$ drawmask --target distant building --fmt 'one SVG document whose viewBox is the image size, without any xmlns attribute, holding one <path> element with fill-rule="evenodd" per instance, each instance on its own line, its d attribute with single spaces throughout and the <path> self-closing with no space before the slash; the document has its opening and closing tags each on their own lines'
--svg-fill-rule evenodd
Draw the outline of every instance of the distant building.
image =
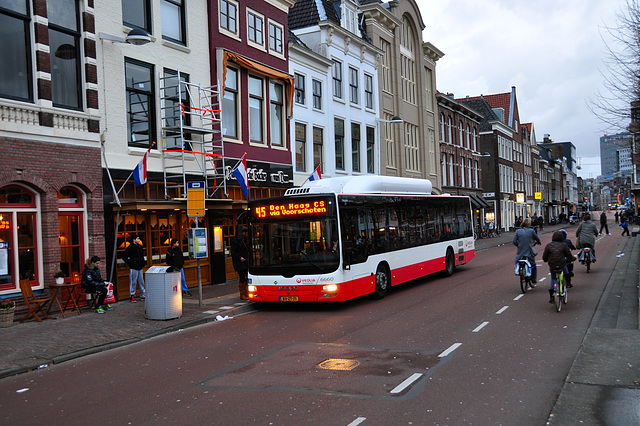
<svg viewBox="0 0 640 426">
<path fill-rule="evenodd" d="M 612 135 L 605 135 L 600 138 L 601 175 L 612 177 L 617 174 L 627 176 L 631 176 L 633 167 L 631 160 L 631 152 L 632 136 L 629 132 Z"/>
</svg>

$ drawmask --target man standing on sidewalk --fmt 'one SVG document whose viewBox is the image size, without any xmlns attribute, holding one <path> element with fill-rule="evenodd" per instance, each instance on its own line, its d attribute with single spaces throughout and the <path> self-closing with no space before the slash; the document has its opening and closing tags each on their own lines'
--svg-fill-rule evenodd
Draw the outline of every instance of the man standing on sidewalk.
<svg viewBox="0 0 640 426">
<path fill-rule="evenodd" d="M 607 216 L 604 210 L 601 214 L 600 217 L 600 223 L 601 225 L 599 233 L 600 236 L 603 235 L 602 233 L 603 227 L 606 231 L 607 236 L 608 235 L 612 235 L 609 232 L 607 221 Z"/>
<path fill-rule="evenodd" d="M 130 299 L 131 303 L 136 303 L 135 295 L 136 293 L 136 285 L 140 286 L 140 299 L 145 301 L 145 290 L 143 274 L 142 270 L 146 264 L 143 247 L 142 246 L 140 236 L 132 236 L 132 242 L 126 249 L 123 259 L 130 269 Z"/>
</svg>

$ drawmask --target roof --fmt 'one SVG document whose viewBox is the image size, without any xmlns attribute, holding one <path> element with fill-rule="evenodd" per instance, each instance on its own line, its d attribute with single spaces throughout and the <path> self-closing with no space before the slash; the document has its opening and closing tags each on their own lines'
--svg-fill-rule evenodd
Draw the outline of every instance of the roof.
<svg viewBox="0 0 640 426">
<path fill-rule="evenodd" d="M 316 25 L 320 22 L 328 20 L 340 26 L 340 16 L 330 1 L 326 0 L 297 0 L 294 6 L 289 10 L 288 17 L 288 23 L 289 29 L 303 28 Z"/>
<path fill-rule="evenodd" d="M 475 111 L 485 118 L 480 123 L 479 128 L 481 132 L 486 131 L 491 131 L 492 127 L 491 122 L 500 121 L 499 117 L 494 112 L 492 107 L 484 98 L 480 97 L 480 98 L 468 99 L 470 100 L 464 99 L 457 100 L 461 103 L 467 106 L 471 109 Z"/>
</svg>

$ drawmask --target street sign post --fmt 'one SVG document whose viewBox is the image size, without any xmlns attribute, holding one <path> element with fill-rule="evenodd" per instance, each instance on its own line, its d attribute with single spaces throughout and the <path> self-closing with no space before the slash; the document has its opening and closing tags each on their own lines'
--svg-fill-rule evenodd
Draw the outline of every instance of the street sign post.
<svg viewBox="0 0 640 426">
<path fill-rule="evenodd" d="M 187 187 L 187 213 L 188 217 L 203 217 L 205 214 L 205 182 L 188 182 Z"/>
</svg>

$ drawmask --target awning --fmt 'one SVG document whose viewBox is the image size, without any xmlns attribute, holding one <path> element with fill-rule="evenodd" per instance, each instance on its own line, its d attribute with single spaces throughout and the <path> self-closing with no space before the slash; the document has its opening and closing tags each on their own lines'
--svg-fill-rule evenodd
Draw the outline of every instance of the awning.
<svg viewBox="0 0 640 426">
<path fill-rule="evenodd" d="M 491 207 L 483 198 L 483 197 L 471 194 L 469 194 L 470 199 L 472 204 L 477 208 L 482 208 L 486 209 Z"/>
</svg>

